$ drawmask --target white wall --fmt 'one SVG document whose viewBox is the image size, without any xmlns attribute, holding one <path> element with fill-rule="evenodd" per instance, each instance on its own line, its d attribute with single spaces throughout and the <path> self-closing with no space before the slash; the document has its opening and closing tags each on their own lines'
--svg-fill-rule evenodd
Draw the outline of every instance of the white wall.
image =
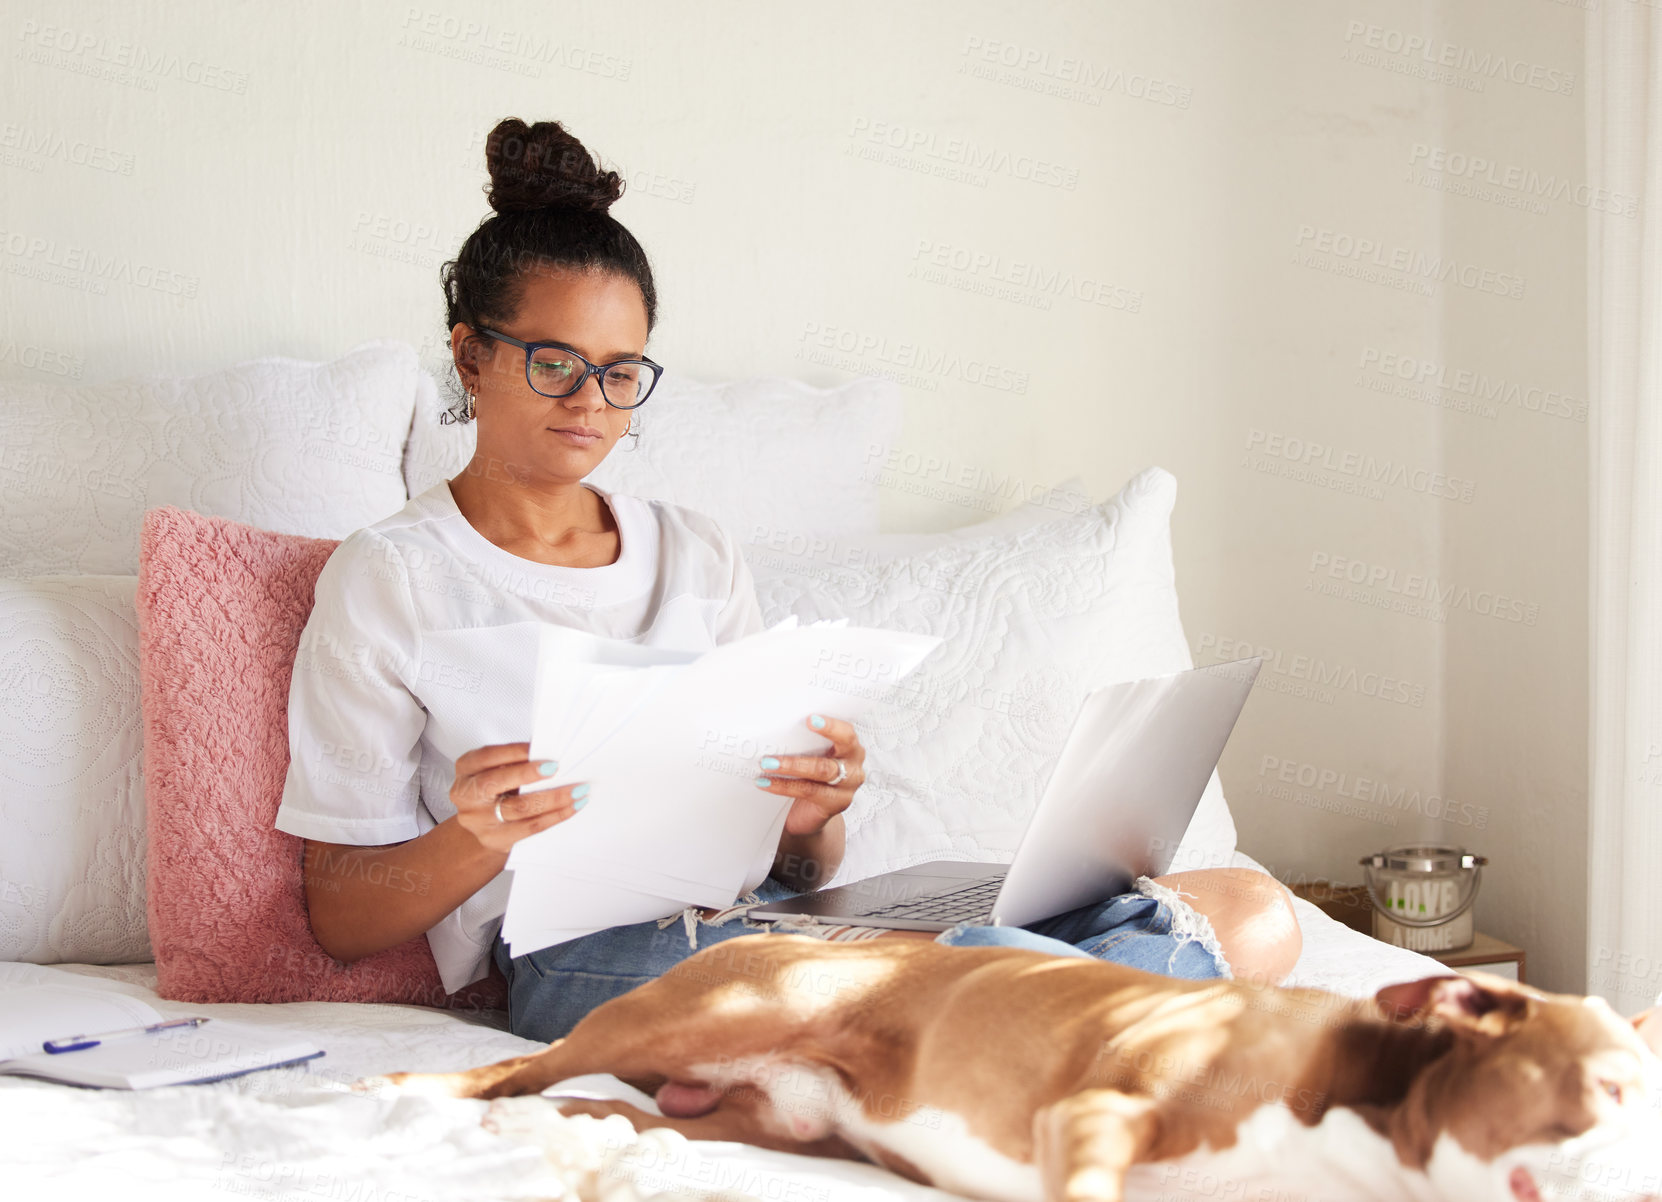
<svg viewBox="0 0 1662 1202">
<path fill-rule="evenodd" d="M 704 379 L 780 372 L 827 384 L 864 371 L 906 370 L 909 422 L 885 480 L 889 528 L 948 528 L 1015 504 L 1018 492 L 1081 472 L 1099 499 L 1151 462 L 1180 480 L 1174 535 L 1185 621 L 1198 661 L 1270 650 L 1271 658 L 1222 764 L 1246 849 L 1286 878 L 1358 879 L 1361 854 L 1422 837 L 1450 838 L 1492 858 L 1478 924 L 1528 948 L 1533 979 L 1552 988 L 1581 988 L 1585 873 L 1586 478 L 1582 208 L 1573 195 L 1536 204 L 1527 175 L 1582 180 L 1582 8 L 1555 0 L 1061 3 L 656 3 L 70 4 L 8 0 L 0 31 L 1 379 L 187 372 L 267 353 L 325 359 L 370 336 L 400 336 L 442 363 L 440 266 L 484 214 L 483 136 L 498 118 L 560 119 L 632 181 L 615 210 L 653 255 L 662 298 L 653 357 Z M 1387 355 L 1517 386 L 1519 397 L 1467 406 L 1459 387 L 1388 390 Z M 1450 613 L 1402 613 L 1427 578 L 1457 589 Z M 1439 150 L 1489 159 L 1496 183 L 1433 170 Z M 1582 418 L 1532 412 L 1536 391 L 1569 395 Z M 1338 566 L 1385 578 L 1347 595 Z M 1457 278 L 1426 283 L 1415 269 L 1452 263 Z"/>
</svg>

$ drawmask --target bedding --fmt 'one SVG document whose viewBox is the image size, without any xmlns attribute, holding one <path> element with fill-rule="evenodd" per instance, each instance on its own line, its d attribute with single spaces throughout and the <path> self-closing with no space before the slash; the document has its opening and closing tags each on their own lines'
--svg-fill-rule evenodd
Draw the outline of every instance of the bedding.
<svg viewBox="0 0 1662 1202">
<path fill-rule="evenodd" d="M 152 960 L 144 909 L 145 837 L 138 631 L 134 603 L 135 577 L 87 575 L 0 581 L 0 679 L 14 682 L 0 708 L 0 912 L 0 961 L 124 963 Z"/>
<path fill-rule="evenodd" d="M 829 885 L 836 885 L 939 858 L 1008 862 L 1087 692 L 1102 685 L 1177 672 L 1193 667 L 1179 612 L 1169 533 L 1177 486 L 1173 475 L 1155 466 L 1136 475 L 1109 500 L 1070 515 L 1035 506 L 954 535 L 865 551 L 865 540 L 789 538 L 778 547 L 746 545 L 765 623 L 846 617 L 852 623 L 935 635 L 945 640 L 900 686 L 886 686 L 852 666 L 839 683 L 854 695 L 878 694 L 878 704 L 859 724 L 868 753 L 868 779 L 846 814 L 849 850 Z M 1221 866 L 1236 849 L 1236 829 L 1215 770 L 1172 862 L 1171 871 Z"/>
<path fill-rule="evenodd" d="M 491 1107 L 479 1101 L 362 1095 L 349 1091 L 352 1080 L 389 1071 L 450 1071 L 524 1054 L 543 1046 L 509 1034 L 502 1011 L 448 1012 L 418 1006 L 321 1002 L 204 1005 L 158 998 L 154 965 L 65 965 L 56 970 L 144 1000 L 167 1017 L 202 1014 L 306 1034 L 327 1052 L 311 1063 L 209 1084 L 132 1093 L 82 1090 L 24 1078 L 0 1077 L 0 1129 L 6 1132 L 6 1182 L 15 1197 L 106 1197 L 133 1200 L 311 1199 L 434 1202 L 581 1198 L 586 1202 L 630 1202 L 658 1195 L 705 1200 L 752 1198 L 767 1202 L 945 1202 L 958 1196 L 915 1184 L 874 1166 L 779 1153 L 723 1141 L 689 1141 L 666 1129 L 637 1134 L 623 1118 L 551 1117 L 532 1099 L 517 1099 L 499 1115 L 500 1132 L 480 1126 Z M 1295 903 L 1306 946 L 1289 982 L 1363 997 L 1388 984 L 1447 972 L 1432 959 L 1369 939 L 1302 901 Z M 547 1092 L 644 1099 L 610 1075 L 597 1074 L 560 1083 Z M 1217 1202 L 1207 1195 L 1166 1192 L 1166 1202 Z M 1259 869 L 1257 862 L 1237 852 L 1234 862 Z"/>
<path fill-rule="evenodd" d="M 173 504 L 287 533 L 338 538 L 401 507 L 406 499 L 400 466 L 422 372 L 413 348 L 398 340 L 371 340 L 327 364 L 274 356 L 191 377 L 152 374 L 90 386 L 0 381 L 0 427 L 5 430 L 5 455 L 0 461 L 5 521 L 0 523 L 0 564 L 11 578 L 58 573 L 135 574 L 138 560 L 138 533 L 145 510 Z"/>
<path fill-rule="evenodd" d="M 697 383 L 670 370 L 635 417 L 639 438 L 625 438 L 586 479 L 611 492 L 679 503 L 716 519 L 737 538 L 764 518 L 793 530 L 835 535 L 877 532 L 881 494 L 877 469 L 899 433 L 905 407 L 898 384 L 869 376 L 824 389 L 786 378 L 765 377 L 714 384 Z M 473 423 L 440 424 L 441 400 L 429 376 L 419 392 L 403 468 L 409 496 L 417 496 L 440 479 L 455 477 L 471 459 L 476 445 Z"/>
<path fill-rule="evenodd" d="M 283 535 L 226 519 L 164 506 L 145 515 L 136 603 L 140 617 L 147 828 L 147 916 L 162 994 L 170 998 L 201 1001 L 276 1002 L 308 1000 L 414 1002 L 471 1007 L 500 1006 L 507 995 L 499 972 L 447 995 L 425 935 L 343 966 L 316 943 L 307 917 L 301 838 L 274 827 L 289 762 L 288 704 L 296 651 L 313 605 L 314 584 L 336 545 L 332 540 Z M 339 661 L 340 670 L 356 670 L 350 654 Z"/>
<path fill-rule="evenodd" d="M 337 539 L 398 509 L 424 486 L 459 471 L 473 451 L 472 427 L 438 425 L 438 390 L 409 345 L 389 339 L 366 342 L 327 364 L 270 356 L 194 377 L 146 376 L 87 387 L 0 381 L 0 414 L 8 425 L 0 548 L 0 664 L 51 691 L 56 703 L 0 705 L 0 816 L 9 837 L 0 844 L 0 959 L 33 962 L 125 963 L 153 960 L 145 914 L 146 838 L 136 591 L 141 520 L 146 509 L 169 505 L 299 537 Z M 595 476 L 621 472 L 625 492 L 666 496 L 741 524 L 754 513 L 779 514 L 806 528 L 865 533 L 877 530 L 879 489 L 860 469 L 872 447 L 889 444 L 904 408 L 894 384 L 872 378 L 823 389 L 780 378 L 702 385 L 671 375 L 653 398 L 668 424 L 638 448 L 622 447 Z M 760 455 L 757 439 L 793 437 L 794 452 L 769 456 L 770 473 L 723 472 L 736 456 Z"/>
<path fill-rule="evenodd" d="M 46 803 L 0 808 L 0 958 L 63 963 L 57 971 L 141 997 L 165 1015 L 208 1014 L 306 1033 L 328 1051 L 322 1060 L 217 1083 L 128 1094 L 0 1076 L 7 1197 L 417 1200 L 547 1198 L 626 1202 L 655 1195 L 796 1202 L 952 1197 L 873 1167 L 634 1131 L 621 1119 L 557 1118 L 528 1098 L 494 1131 L 483 1126 L 484 1102 L 363 1096 L 346 1088 L 357 1078 L 394 1070 L 441 1071 L 492 1062 L 540 1047 L 511 1035 L 502 1010 L 447 1010 L 384 1000 L 438 1000 L 419 992 L 381 992 L 376 1002 L 314 1000 L 301 988 L 285 1002 L 204 1003 L 166 999 L 166 922 L 145 929 L 144 839 L 174 855 L 190 841 L 191 788 L 177 797 L 176 826 L 146 834 L 144 757 L 138 751 L 139 626 L 134 604 L 142 514 L 171 504 L 292 538 L 337 539 L 394 511 L 471 455 L 472 428 L 439 425 L 437 391 L 407 345 L 377 341 L 327 365 L 272 358 L 189 379 L 153 377 L 90 389 L 4 384 L 0 404 L 19 450 L 8 462 L 27 487 L 6 490 L 1 545 L 0 660 L 16 679 L 48 679 L 59 707 L 37 706 L 15 689 L 0 712 L 6 797 Z M 1190 666 L 1170 577 L 1170 478 L 1154 468 L 1095 513 L 1075 481 L 981 525 L 931 535 L 878 535 L 879 473 L 903 411 L 894 385 L 869 379 L 826 390 L 779 379 L 704 386 L 669 377 L 635 449 L 620 448 L 593 478 L 601 487 L 685 503 L 722 521 L 745 548 L 770 618 L 835 602 L 856 620 L 881 621 L 908 600 L 956 605 L 950 590 L 922 588 L 920 571 L 952 567 L 960 584 L 991 565 L 987 548 L 1042 556 L 1074 549 L 1072 583 L 1093 554 L 1123 561 L 1113 579 L 1130 629 L 1157 632 L 1158 654 L 1116 671 L 1168 671 Z M 1434 960 L 1357 935 L 1305 902 L 1294 902 L 1306 942 L 1291 982 L 1363 997 L 1383 985 L 1445 972 Z M 879 849 L 871 864 L 847 864 L 841 878 L 942 853 L 1002 858 L 1021 815 L 1005 810 L 985 843 L 904 825 L 892 804 L 868 814 Z M 1208 791 L 1207 859 L 1262 867 L 1234 850 L 1234 829 L 1215 778 Z M 798 559 L 796 585 L 762 561 L 798 534 L 825 535 Z M 300 978 L 283 939 L 269 939 L 266 979 Z M 598 1075 L 555 1088 L 641 1099 L 615 1078 Z M 980 642 L 964 667 L 984 687 L 1005 687 Z M 172 867 L 228 888 L 212 862 L 182 857 Z M 1042 592 L 1042 577 L 1001 576 L 1017 596 Z M 1056 657 L 1040 639 L 1009 659 Z M 216 779 L 199 756 L 193 782 Z M 1064 618 L 1088 631 L 1077 605 Z M 154 761 L 152 787 L 170 771 Z M 236 646 L 222 630 L 208 644 Z"/>
</svg>

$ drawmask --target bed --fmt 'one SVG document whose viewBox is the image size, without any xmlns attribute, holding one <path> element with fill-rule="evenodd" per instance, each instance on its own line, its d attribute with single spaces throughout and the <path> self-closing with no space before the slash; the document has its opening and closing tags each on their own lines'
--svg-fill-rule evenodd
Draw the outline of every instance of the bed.
<svg viewBox="0 0 1662 1202">
<path fill-rule="evenodd" d="M 2 709 L 5 847 L 0 849 L 0 957 L 144 1000 L 164 1015 L 206 1014 L 305 1033 L 327 1053 L 309 1064 L 203 1085 L 123 1094 L 0 1076 L 0 1124 L 10 1197 L 448 1199 L 696 1197 L 828 1201 L 944 1195 L 876 1168 L 633 1130 L 622 1119 L 562 1118 L 531 1098 L 488 1112 L 486 1103 L 358 1095 L 349 1083 L 385 1071 L 462 1069 L 536 1048 L 507 1032 L 505 1012 L 366 1002 L 187 1002 L 161 997 L 146 922 L 146 799 L 136 670 L 135 553 L 144 510 L 169 504 L 300 537 L 339 538 L 459 470 L 470 453 L 467 429 L 437 423 L 441 395 L 408 346 L 388 340 L 364 344 L 330 365 L 266 358 L 195 378 L 146 377 L 93 387 L 0 384 L 0 418 L 26 435 L 29 487 L 7 489 L 0 542 L 0 661 L 29 664 L 63 705 Z M 978 521 L 940 533 L 878 534 L 879 494 L 933 471 L 899 444 L 901 397 L 882 379 L 823 389 L 779 379 L 706 386 L 667 378 L 636 451 L 616 450 L 593 479 L 614 490 L 664 498 L 710 513 L 740 539 L 769 622 L 787 614 L 928 628 L 956 639 L 943 705 L 872 726 L 871 778 L 849 816 L 850 851 L 833 884 L 932 858 L 1008 859 L 1024 822 L 1019 785 L 1041 773 L 1066 730 L 1069 690 L 1191 666 L 1172 583 L 1169 518 L 1177 484 L 1157 467 L 1138 474 L 1108 502 L 1092 503 L 1076 479 L 1014 497 L 942 484 Z M 1296 901 L 1305 950 L 1289 982 L 1354 996 L 1446 970 L 1429 958 L 1371 940 Z M 1242 851 L 1216 775 L 1172 868 L 1260 864 Z M 566 1081 L 553 1090 L 643 1099 L 614 1077 Z M 1010 597 L 1035 624 L 1008 622 Z"/>
<path fill-rule="evenodd" d="M 327 1054 L 307 1067 L 270 1071 L 212 1084 L 131 1093 L 81 1090 L 0 1076 L 0 1130 L 5 1131 L 8 1182 L 30 1183 L 32 1198 L 62 1187 L 72 1196 L 198 1198 L 375 1198 L 387 1202 L 579 1197 L 599 1201 L 657 1195 L 835 1202 L 891 1198 L 955 1197 L 869 1166 L 777 1153 L 726 1142 L 688 1141 L 667 1129 L 638 1134 L 621 1119 L 545 1118 L 492 1132 L 480 1126 L 490 1105 L 473 1101 L 370 1097 L 349 1091 L 352 1080 L 387 1071 L 448 1071 L 503 1059 L 541 1046 L 507 1033 L 504 1012 L 465 1015 L 423 1007 L 346 1003 L 192 1005 L 156 997 L 152 964 L 59 966 L 58 970 L 140 997 L 165 1015 L 207 1014 L 307 1033 Z M 1435 960 L 1364 937 L 1301 900 L 1295 902 L 1305 939 L 1304 952 L 1287 984 L 1325 988 L 1352 996 L 1367 996 L 1386 984 L 1446 972 Z M 564 1081 L 549 1092 L 643 1099 L 615 1077 L 595 1076 Z M 1260 867 L 1244 854 L 1238 863 Z"/>
</svg>

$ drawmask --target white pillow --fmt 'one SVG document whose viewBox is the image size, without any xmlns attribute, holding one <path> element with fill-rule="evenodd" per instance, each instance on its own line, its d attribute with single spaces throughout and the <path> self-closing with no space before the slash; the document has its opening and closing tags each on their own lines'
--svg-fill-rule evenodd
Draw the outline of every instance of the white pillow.
<svg viewBox="0 0 1662 1202">
<path fill-rule="evenodd" d="M 94 386 L 9 382 L 0 384 L 0 419 L 5 487 L 0 513 L 0 573 L 15 579 L 50 573 L 137 573 L 142 514 L 153 506 L 172 505 L 289 534 L 337 539 L 400 509 L 406 500 L 401 467 L 421 370 L 413 348 L 396 340 L 367 341 L 330 364 L 276 357 L 245 362 L 195 378 L 152 374 Z"/>
<path fill-rule="evenodd" d="M 145 911 L 146 833 L 143 785 L 138 623 L 134 604 L 135 576 L 52 576 L 0 582 L 0 830 L 0 961 L 134 963 L 152 960 Z"/>
<path fill-rule="evenodd" d="M 872 376 L 826 390 L 784 378 L 760 378 L 708 385 L 667 373 L 635 418 L 640 437 L 623 439 L 586 479 L 613 492 L 678 503 L 710 516 L 735 535 L 761 513 L 794 530 L 830 534 L 875 532 L 879 525 L 879 482 L 872 465 L 873 448 L 891 446 L 900 429 L 905 404 L 896 383 Z M 430 385 L 420 398 L 405 460 L 405 481 L 411 497 L 459 473 L 471 458 L 476 444 L 474 423 L 440 425 L 438 390 Z"/>
<path fill-rule="evenodd" d="M 1043 491 L 1042 495 L 981 522 L 935 532 L 899 532 L 829 535 L 802 531 L 781 523 L 764 509 L 730 532 L 739 540 L 751 571 L 777 576 L 806 572 L 820 574 L 846 564 L 870 567 L 903 555 L 914 555 L 968 539 L 1015 533 L 1037 524 L 1083 513 L 1093 505 L 1080 477 L 1074 476 Z"/>
<path fill-rule="evenodd" d="M 936 858 L 999 861 L 1011 856 L 1086 692 L 1097 685 L 1172 673 L 1194 667 L 1179 616 L 1169 538 L 1177 482 L 1164 469 L 1149 468 L 1128 482 L 1115 497 L 1082 513 L 984 537 L 945 537 L 936 547 L 890 557 L 846 555 L 845 539 L 820 563 L 777 565 L 747 549 L 765 621 L 846 617 L 852 623 L 931 633 L 946 640 L 858 726 L 868 751 L 868 778 L 847 814 L 848 844 L 843 866 L 831 880 L 840 883 Z M 1215 771 L 1170 870 L 1222 866 L 1234 855 L 1236 831 Z"/>
</svg>

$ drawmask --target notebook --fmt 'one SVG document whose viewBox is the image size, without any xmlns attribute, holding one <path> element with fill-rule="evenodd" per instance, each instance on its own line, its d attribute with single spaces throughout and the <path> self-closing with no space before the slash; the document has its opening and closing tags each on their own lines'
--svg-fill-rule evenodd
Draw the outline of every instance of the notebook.
<svg viewBox="0 0 1662 1202">
<path fill-rule="evenodd" d="M 164 1016 L 136 997 L 77 984 L 75 974 L 25 965 L 6 965 L 0 980 L 0 1074 L 29 1076 L 79 1086 L 133 1090 L 212 1081 L 319 1057 L 325 1053 L 304 1037 L 210 1017 L 199 1025 L 110 1040 L 95 1047 L 57 1054 L 44 1053 L 42 1043 L 85 1034 L 93 1035 L 162 1022 L 174 1016 Z"/>
</svg>

